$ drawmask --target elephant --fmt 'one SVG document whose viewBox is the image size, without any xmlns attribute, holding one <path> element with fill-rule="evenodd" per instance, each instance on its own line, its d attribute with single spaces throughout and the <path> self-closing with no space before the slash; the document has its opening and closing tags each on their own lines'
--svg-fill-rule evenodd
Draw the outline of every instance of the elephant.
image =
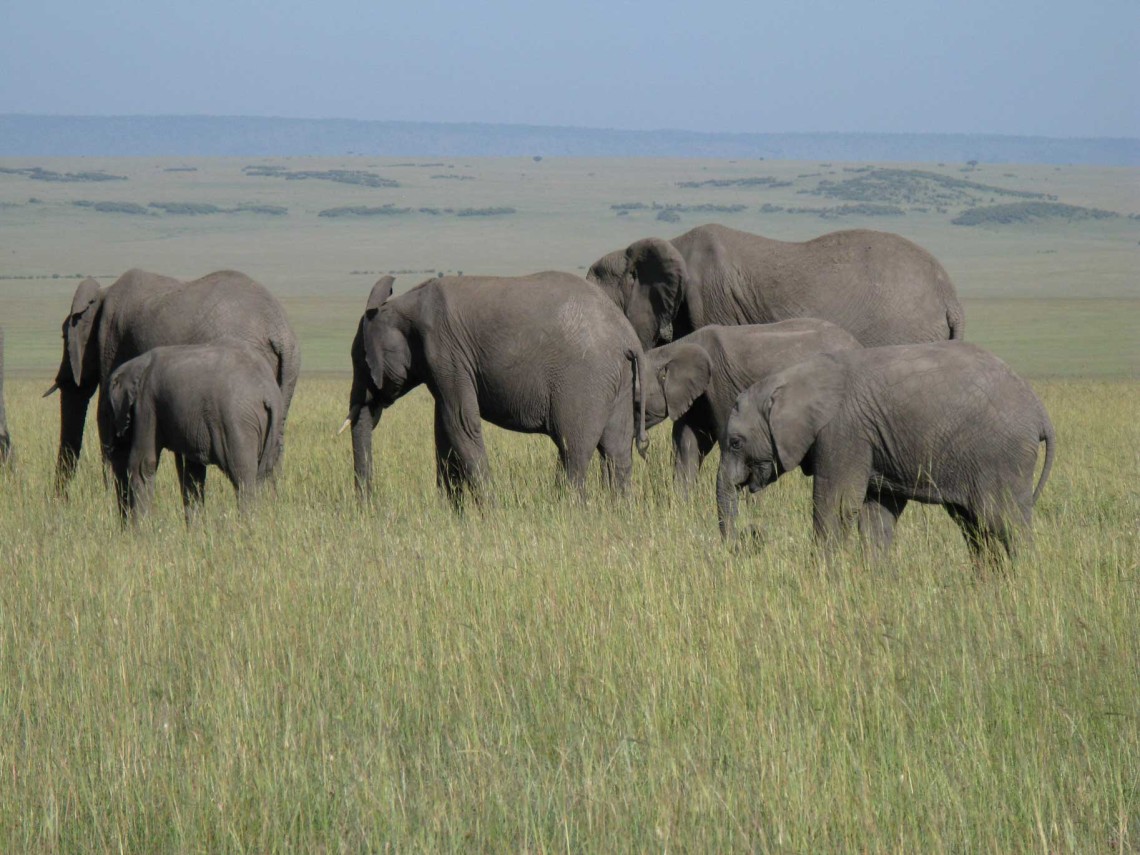
<svg viewBox="0 0 1140 855">
<path fill-rule="evenodd" d="M 670 240 L 646 238 L 598 259 L 589 269 L 587 278 L 602 287 L 627 315 L 646 350 L 710 324 L 733 325 L 768 323 L 798 317 L 816 317 L 840 325 L 866 347 L 964 338 L 964 314 L 949 276 L 932 254 L 897 234 L 868 230 L 837 231 L 805 242 L 783 242 L 709 223 Z"/>
<path fill-rule="evenodd" d="M 863 540 L 879 556 L 891 546 L 895 525 L 909 500 L 943 505 L 961 529 L 977 564 L 995 563 L 1014 558 L 1019 543 L 1031 542 L 1031 512 L 1049 477 L 1054 458 L 1055 434 L 1046 410 L 1029 385 L 996 356 L 970 343 L 950 341 L 823 353 L 777 373 L 741 393 L 729 417 L 718 474 L 717 505 L 722 535 L 731 539 L 740 488 L 759 491 L 796 467 L 813 478 L 813 523 L 815 540 L 830 552 L 844 540 L 857 516 Z M 1045 441 L 1044 463 L 1036 488 L 1032 485 L 1039 445 Z"/>
<path fill-rule="evenodd" d="M 434 397 L 434 429 L 437 485 L 458 508 L 465 490 L 478 499 L 489 474 L 482 435 L 481 418 L 507 430 L 545 434 L 555 442 L 565 479 L 582 494 L 587 468 L 595 448 L 600 452 L 606 484 L 623 492 L 630 480 L 635 423 L 633 384 L 641 385 L 643 352 L 632 329 L 618 309 L 594 286 L 575 275 L 548 271 L 520 277 L 464 276 L 432 278 L 392 298 L 393 276 L 384 276 L 372 289 L 352 343 L 353 376 L 348 417 L 341 429 L 352 428 L 355 485 L 362 496 L 370 494 L 372 474 L 371 436 L 384 409 L 422 383 Z M 638 450 L 645 454 L 644 413 L 636 417 Z"/>
<path fill-rule="evenodd" d="M 68 316 L 63 323 L 63 355 L 55 382 L 43 396 L 60 391 L 61 422 L 56 474 L 56 493 L 64 495 L 78 463 L 88 405 L 96 390 L 100 391 L 97 415 L 99 435 L 104 449 L 113 437 L 107 405 L 107 384 L 115 368 L 156 346 L 205 343 L 231 336 L 255 348 L 272 372 L 283 397 L 282 422 L 284 426 L 300 370 L 300 352 L 297 339 L 281 305 L 266 288 L 242 273 L 225 270 L 188 282 L 132 268 L 106 289 L 91 277 L 82 281 L 76 290 Z"/>
<path fill-rule="evenodd" d="M 219 466 L 236 489 L 240 508 L 245 509 L 256 487 L 273 471 L 281 456 L 285 402 L 275 374 L 258 349 L 241 340 L 226 338 L 207 344 L 154 347 L 119 366 L 109 378 L 108 397 L 113 426 L 109 455 L 123 517 L 137 520 L 148 511 L 153 492 L 153 480 L 162 450 L 174 451 L 186 520 L 204 500 L 206 466 Z"/>
<path fill-rule="evenodd" d="M 731 326 L 707 325 L 669 344 L 652 349 L 646 353 L 645 413 L 647 429 L 668 418 L 673 419 L 674 482 L 684 491 L 695 481 L 704 459 L 721 438 L 731 410 L 740 392 L 780 370 L 818 353 L 860 348 L 854 336 L 830 322 L 804 317 L 770 324 Z"/>
<path fill-rule="evenodd" d="M 12 466 L 13 457 L 11 439 L 7 423 L 4 393 L 4 329 L 0 326 L 0 468 Z"/>
</svg>

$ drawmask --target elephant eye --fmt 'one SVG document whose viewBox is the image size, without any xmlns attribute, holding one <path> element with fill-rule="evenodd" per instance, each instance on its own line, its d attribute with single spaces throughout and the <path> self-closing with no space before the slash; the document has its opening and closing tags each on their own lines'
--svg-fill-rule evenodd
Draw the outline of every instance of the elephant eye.
<svg viewBox="0 0 1140 855">
<path fill-rule="evenodd" d="M 738 451 L 742 449 L 744 443 L 742 438 L 738 436 L 734 436 L 729 439 L 729 448 L 734 451 Z"/>
</svg>

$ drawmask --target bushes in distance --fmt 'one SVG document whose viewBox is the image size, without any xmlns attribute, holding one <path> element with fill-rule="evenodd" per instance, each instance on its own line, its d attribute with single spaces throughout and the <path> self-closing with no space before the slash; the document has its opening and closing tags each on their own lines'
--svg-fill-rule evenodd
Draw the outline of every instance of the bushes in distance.
<svg viewBox="0 0 1140 855">
<path fill-rule="evenodd" d="M 1120 214 L 1112 211 L 1052 202 L 1020 202 L 973 208 L 967 209 L 951 220 L 952 224 L 966 226 L 1001 224 L 1033 223 L 1048 220 L 1064 220 L 1069 222 L 1087 220 L 1098 220 L 1118 218 Z"/>
</svg>

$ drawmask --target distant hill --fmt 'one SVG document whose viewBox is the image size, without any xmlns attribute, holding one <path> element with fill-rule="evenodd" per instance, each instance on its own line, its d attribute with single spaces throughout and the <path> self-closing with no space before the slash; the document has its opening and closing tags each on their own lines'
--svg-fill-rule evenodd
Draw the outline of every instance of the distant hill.
<svg viewBox="0 0 1140 855">
<path fill-rule="evenodd" d="M 742 134 L 677 131 L 640 131 L 513 125 L 197 116 L 131 116 L 113 117 L 0 115 L 0 157 L 148 156 L 437 156 L 545 156 L 754 158 L 847 161 L 1037 163 L 1140 166 L 1140 138 L 1058 138 L 989 135 L 805 133 Z"/>
</svg>

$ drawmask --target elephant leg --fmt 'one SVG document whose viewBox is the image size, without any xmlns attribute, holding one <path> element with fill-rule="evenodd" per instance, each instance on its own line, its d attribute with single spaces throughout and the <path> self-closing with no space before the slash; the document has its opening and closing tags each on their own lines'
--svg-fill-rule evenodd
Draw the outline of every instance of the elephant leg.
<svg viewBox="0 0 1140 855">
<path fill-rule="evenodd" d="M 674 422 L 672 431 L 674 455 L 674 486 L 686 497 L 690 487 L 695 483 L 703 461 L 715 444 L 715 438 L 707 431 L 693 424 L 688 420 L 683 418 Z"/>
<path fill-rule="evenodd" d="M 977 514 L 979 525 L 985 535 L 985 541 L 988 552 L 987 556 L 990 566 L 996 569 L 1003 569 L 1015 560 L 1021 546 L 1033 543 L 1028 512 L 1007 496 L 1003 496 L 998 500 L 986 503 Z"/>
<path fill-rule="evenodd" d="M 132 449 L 127 467 L 128 479 L 126 502 L 130 517 L 134 520 L 140 519 L 148 513 L 153 500 L 155 476 L 161 453 L 161 449 L 142 448 L 144 449 Z"/>
<path fill-rule="evenodd" d="M 586 496 L 585 485 L 589 464 L 594 448 L 566 437 L 556 437 L 555 441 L 559 452 L 559 462 L 562 473 L 568 485 L 578 493 L 580 499 L 585 500 Z"/>
<path fill-rule="evenodd" d="M 437 487 L 441 490 L 454 505 L 459 502 L 463 486 L 462 464 L 444 426 L 442 405 L 437 401 L 435 406 L 434 425 Z"/>
<path fill-rule="evenodd" d="M 624 495 L 628 490 L 632 473 L 632 440 L 634 428 L 632 416 L 622 408 L 618 407 L 614 412 L 602 435 L 598 448 L 602 463 L 603 479 L 608 489 Z"/>
<path fill-rule="evenodd" d="M 815 540 L 829 552 L 843 544 L 860 514 L 866 497 L 871 476 L 871 453 L 869 448 L 857 449 L 844 447 L 829 453 L 831 449 L 817 448 L 813 484 L 813 527 Z"/>
<path fill-rule="evenodd" d="M 860 511 L 858 526 L 861 538 L 865 546 L 873 555 L 876 560 L 881 560 L 889 550 L 893 542 L 895 526 L 907 504 L 907 499 L 889 491 L 883 491 L 873 488 L 868 492 Z"/>
<path fill-rule="evenodd" d="M 204 503 L 205 497 L 205 485 L 207 470 L 207 465 L 188 461 L 180 454 L 176 454 L 175 459 L 184 510 L 185 519 L 189 524 Z"/>
<path fill-rule="evenodd" d="M 256 434 L 252 436 L 234 436 L 234 431 L 228 431 L 228 448 L 232 450 L 229 460 L 223 461 L 222 468 L 235 489 L 239 511 L 243 514 L 248 513 L 258 493 L 258 455 L 259 445 Z"/>
<path fill-rule="evenodd" d="M 947 512 L 958 525 L 970 550 L 975 571 L 980 573 L 1001 566 L 1003 557 L 1011 557 L 1011 543 L 1008 533 L 999 521 L 978 513 L 976 509 L 962 505 L 954 504 L 946 506 Z M 1000 552 L 1004 548 L 1005 556 Z"/>
<path fill-rule="evenodd" d="M 96 405 L 96 421 L 102 465 L 104 485 L 109 486 L 113 476 L 111 469 L 110 453 L 114 439 L 114 417 L 109 401 L 105 399 L 101 390 Z"/>
<path fill-rule="evenodd" d="M 477 499 L 480 495 L 489 475 L 477 401 L 473 387 L 468 386 L 454 391 L 451 395 L 442 389 L 437 400 L 436 411 L 437 461 L 441 455 L 440 436 L 444 439 L 443 456 L 448 462 L 446 468 L 449 475 L 454 472 L 454 477 L 449 479 L 455 486 L 448 496 L 454 502 L 462 490 L 470 490 Z"/>
<path fill-rule="evenodd" d="M 120 448 L 111 450 L 110 460 L 113 477 L 113 487 L 117 508 L 121 521 L 125 524 L 128 520 L 132 504 L 130 480 L 129 459 L 129 451 Z"/>
</svg>

